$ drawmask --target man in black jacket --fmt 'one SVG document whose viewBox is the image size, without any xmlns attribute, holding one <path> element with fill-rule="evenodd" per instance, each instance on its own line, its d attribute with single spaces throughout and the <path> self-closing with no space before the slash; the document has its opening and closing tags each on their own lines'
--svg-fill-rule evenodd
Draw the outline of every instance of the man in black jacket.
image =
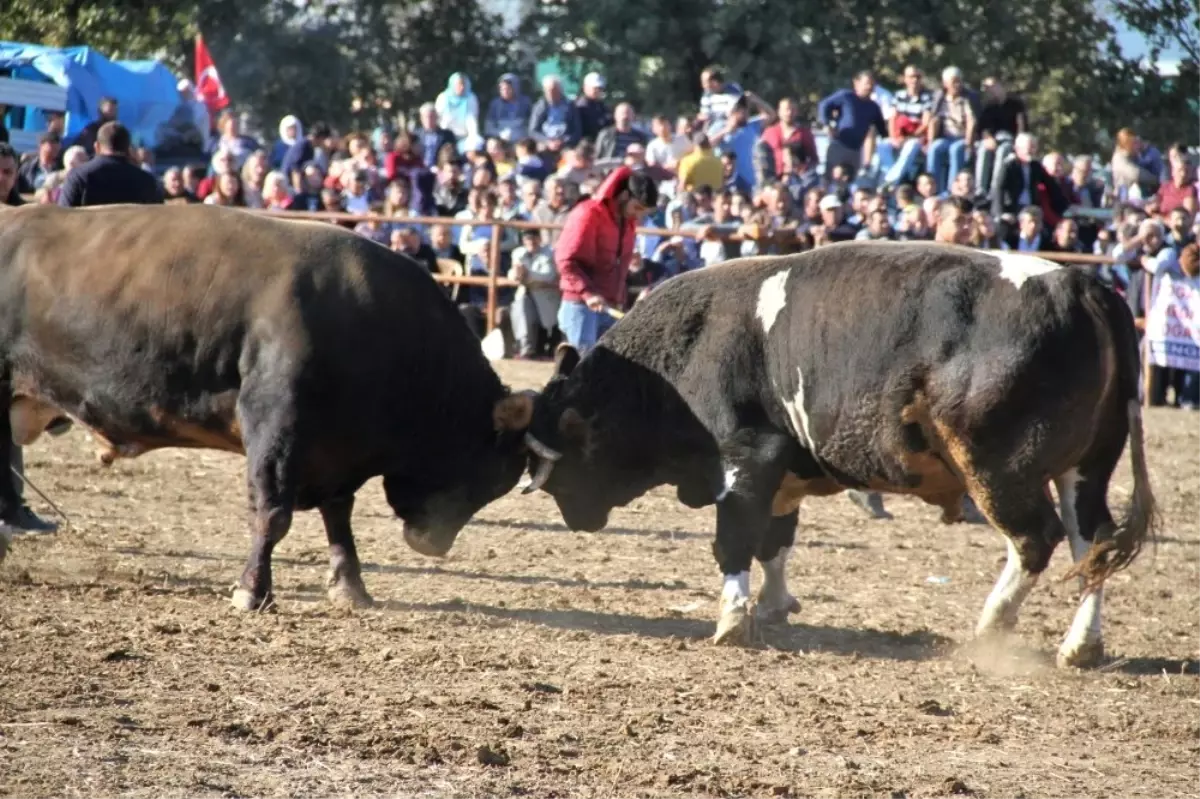
<svg viewBox="0 0 1200 799">
<path fill-rule="evenodd" d="M 19 533 L 51 532 L 57 529 L 58 524 L 40 518 L 23 502 L 23 456 L 21 447 L 15 445 L 12 450 L 11 467 L 17 496 L 22 500 L 20 506 L 6 517 L 0 520 L 0 527 L 8 532 Z M 18 155 L 8 142 L 0 142 L 0 206 L 19 206 L 25 204 L 17 190 L 18 176 Z M 54 435 L 60 434 L 70 427 L 66 419 L 61 422 L 56 421 L 47 429 Z"/>
<path fill-rule="evenodd" d="M 1061 191 L 1058 181 L 1050 176 L 1037 158 L 1037 139 L 1030 134 L 1022 133 L 1015 138 L 1014 150 L 1015 157 L 1000 167 L 1001 173 L 993 188 L 992 203 L 993 217 L 999 218 L 1001 237 L 1014 247 L 1016 242 L 1016 218 L 1022 209 L 1030 205 L 1040 208 L 1045 216 L 1048 228 L 1053 229 L 1070 203 Z"/>
<path fill-rule="evenodd" d="M 59 198 L 61 206 L 79 207 L 126 203 L 149 204 L 163 204 L 163 195 L 154 176 L 130 162 L 131 138 L 129 132 L 120 122 L 110 121 L 101 126 L 96 139 L 97 156 L 83 165 L 69 172 Z"/>
</svg>

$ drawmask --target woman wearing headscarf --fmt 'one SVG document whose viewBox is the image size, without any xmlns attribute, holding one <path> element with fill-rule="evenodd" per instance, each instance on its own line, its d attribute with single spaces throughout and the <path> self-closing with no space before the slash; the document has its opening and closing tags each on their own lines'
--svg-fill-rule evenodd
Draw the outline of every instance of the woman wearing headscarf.
<svg viewBox="0 0 1200 799">
<path fill-rule="evenodd" d="M 278 126 L 279 138 L 273 145 L 270 154 L 270 168 L 279 169 L 289 149 L 299 140 L 303 137 L 303 127 L 300 121 L 296 116 L 289 114 L 282 118 Z"/>
<path fill-rule="evenodd" d="M 459 152 L 465 152 L 479 137 L 479 106 L 477 97 L 471 90 L 470 80 L 464 73 L 456 72 L 450 76 L 445 90 L 438 95 L 435 102 L 439 126 L 451 131 L 458 140 Z"/>
</svg>

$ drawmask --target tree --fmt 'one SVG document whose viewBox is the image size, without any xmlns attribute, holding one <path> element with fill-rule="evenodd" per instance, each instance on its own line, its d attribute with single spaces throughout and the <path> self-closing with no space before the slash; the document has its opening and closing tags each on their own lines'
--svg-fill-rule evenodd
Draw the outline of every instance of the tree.
<svg viewBox="0 0 1200 799">
<path fill-rule="evenodd" d="M 959 65 L 971 86 L 994 74 L 1027 99 L 1033 123 L 1048 146 L 1089 151 L 1128 121 L 1127 112 L 1146 82 L 1143 70 L 1123 58 L 1116 44 L 1114 28 L 1090 0 L 1029 0 L 1020 4 L 992 0 L 786 0 L 644 0 L 633 13 L 625 0 L 559 0 L 541 5 L 525 22 L 525 36 L 540 45 L 540 55 L 605 63 L 610 85 L 644 108 L 695 111 L 700 92 L 699 73 L 709 63 L 725 65 L 732 78 L 771 101 L 789 93 L 811 106 L 822 96 L 847 84 L 858 69 L 872 69 L 885 85 L 895 86 L 907 61 L 921 66 L 936 84 L 942 67 Z M 1157 99 L 1175 104 L 1158 109 L 1157 116 L 1187 118 L 1186 107 L 1175 95 L 1157 93 Z"/>
<path fill-rule="evenodd" d="M 1184 54 L 1184 61 L 1189 62 L 1193 68 L 1200 62 L 1200 17 L 1195 0 L 1112 0 L 1113 11 L 1132 29 L 1142 34 L 1150 43 L 1156 60 L 1159 52 L 1175 46 Z"/>
<path fill-rule="evenodd" d="M 495 81 L 510 58 L 512 43 L 498 16 L 485 12 L 477 0 L 192 0 L 10 0 L 0 18 L 0 38 L 59 46 L 89 45 L 113 59 L 157 57 L 181 75 L 192 76 L 193 36 L 202 31 L 236 111 L 249 111 L 261 122 L 265 135 L 273 135 L 274 123 L 282 116 L 292 112 L 308 123 L 321 119 L 337 125 L 373 126 L 387 110 L 408 112 L 443 89 L 451 72 L 461 70 L 471 76 L 484 109 Z"/>
</svg>

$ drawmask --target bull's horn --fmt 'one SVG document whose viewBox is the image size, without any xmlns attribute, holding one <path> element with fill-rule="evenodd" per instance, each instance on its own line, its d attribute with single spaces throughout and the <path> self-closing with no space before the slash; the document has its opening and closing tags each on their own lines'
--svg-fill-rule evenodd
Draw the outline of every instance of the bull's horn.
<svg viewBox="0 0 1200 799">
<path fill-rule="evenodd" d="M 522 488 L 521 493 L 525 495 L 532 493 L 540 489 L 544 486 L 548 479 L 554 466 L 554 461 L 544 456 L 540 461 L 532 480 Z"/>
<path fill-rule="evenodd" d="M 544 461 L 555 462 L 561 458 L 561 453 L 550 448 L 535 438 L 532 434 L 527 432 L 524 437 L 525 444 L 540 458 Z"/>
</svg>

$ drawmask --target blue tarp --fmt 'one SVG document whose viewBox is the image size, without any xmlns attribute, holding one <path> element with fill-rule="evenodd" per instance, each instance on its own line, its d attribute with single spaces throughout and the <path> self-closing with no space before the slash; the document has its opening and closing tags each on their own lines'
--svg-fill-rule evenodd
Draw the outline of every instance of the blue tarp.
<svg viewBox="0 0 1200 799">
<path fill-rule="evenodd" d="M 67 89 L 67 115 L 65 136 L 69 144 L 88 123 L 98 117 L 98 104 L 101 97 L 110 96 L 118 100 L 118 118 L 130 131 L 135 142 L 148 147 L 156 146 L 158 127 L 168 120 L 179 103 L 176 78 L 167 67 L 156 61 L 112 61 L 90 47 L 53 48 L 37 45 L 0 41 L 0 69 L 12 70 L 12 77 L 19 79 L 48 81 Z M 26 123 L 25 128 L 43 129 L 45 125 L 36 111 L 32 126 Z"/>
</svg>

